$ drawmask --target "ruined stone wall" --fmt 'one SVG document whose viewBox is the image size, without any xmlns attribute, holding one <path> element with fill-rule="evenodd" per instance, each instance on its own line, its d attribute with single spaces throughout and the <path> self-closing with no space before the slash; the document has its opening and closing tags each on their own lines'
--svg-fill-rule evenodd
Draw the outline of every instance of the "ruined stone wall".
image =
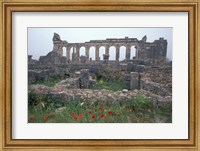
<svg viewBox="0 0 200 151">
<path fill-rule="evenodd" d="M 144 60 L 149 59 L 155 59 L 166 58 L 167 48 L 167 42 L 168 41 L 163 38 L 158 39 L 160 40 L 155 40 L 153 43 L 147 42 L 147 38 L 148 37 L 144 36 L 141 41 L 136 38 L 127 38 L 129 37 L 121 38 L 115 38 L 103 40 L 90 40 L 89 42 L 81 43 L 69 43 L 66 41 L 61 40 L 60 36 L 56 33 L 54 33 L 53 41 L 54 47 L 53 46 L 53 51 L 61 55 L 63 54 L 63 48 L 65 47 L 67 51 L 66 54 L 67 58 L 67 62 L 76 62 L 76 63 L 80 62 L 80 49 L 81 47 L 85 47 L 85 56 L 87 59 L 87 63 L 90 60 L 89 55 L 90 47 L 95 47 L 95 57 L 96 55 L 95 61 L 99 61 L 99 49 L 101 46 L 105 47 L 105 55 L 109 55 L 109 50 L 112 45 L 116 48 L 116 61 L 119 61 L 120 53 L 119 54 L 120 48 L 121 46 L 125 46 L 126 50 L 125 59 L 128 60 L 132 59 L 131 57 L 130 59 L 131 47 L 135 45 L 136 51 L 136 59 L 140 59 Z M 70 49 L 73 48 L 72 59 L 71 61 L 70 59 Z"/>
<path fill-rule="evenodd" d="M 40 56 L 39 61 L 40 64 L 44 64 L 49 65 L 54 64 L 58 65 L 59 64 L 67 64 L 67 58 L 62 56 L 56 52 L 51 52 L 46 55 L 48 56 Z"/>
<path fill-rule="evenodd" d="M 135 69 L 135 72 L 132 72 L 125 75 L 125 84 L 127 89 L 129 90 L 142 89 L 150 92 L 157 95 L 164 96 L 171 96 L 172 94 L 172 68 L 171 64 L 167 63 L 164 64 L 159 66 L 151 66 L 137 65 Z"/>
<path fill-rule="evenodd" d="M 80 71 L 82 69 L 88 69 L 90 73 L 91 76 L 97 76 L 97 77 L 107 81 L 110 80 L 124 79 L 122 78 L 124 77 L 126 70 L 127 72 L 127 65 L 125 64 L 115 64 L 111 65 L 97 64 L 75 64 L 57 65 L 39 65 L 29 64 L 29 79 L 30 83 L 32 82 L 36 82 L 37 80 L 48 79 L 46 78 L 37 78 L 38 76 L 40 77 L 44 77 L 44 72 L 42 71 L 46 71 L 47 77 L 55 76 L 60 77 L 68 76 L 72 77 L 75 73 L 76 71 Z M 33 79 L 35 80 L 30 80 Z"/>
</svg>

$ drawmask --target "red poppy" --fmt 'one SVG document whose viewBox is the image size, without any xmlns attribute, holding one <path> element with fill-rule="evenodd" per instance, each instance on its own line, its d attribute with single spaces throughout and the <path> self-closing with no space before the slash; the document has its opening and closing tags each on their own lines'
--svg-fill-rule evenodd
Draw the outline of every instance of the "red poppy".
<svg viewBox="0 0 200 151">
<path fill-rule="evenodd" d="M 80 113 L 79 118 L 82 118 L 83 116 L 83 114 L 81 114 Z"/>
<path fill-rule="evenodd" d="M 130 108 L 128 108 L 128 112 L 131 112 L 133 110 Z"/>
<path fill-rule="evenodd" d="M 112 113 L 112 111 L 109 111 L 108 114 L 111 115 Z"/>
<path fill-rule="evenodd" d="M 106 116 L 104 114 L 100 114 L 100 118 L 104 118 Z"/>
<path fill-rule="evenodd" d="M 76 120 L 80 117 L 77 116 L 72 117 L 75 119 L 73 120 Z"/>
<path fill-rule="evenodd" d="M 90 111 L 87 113 L 92 114 L 92 112 Z"/>
<path fill-rule="evenodd" d="M 104 108 L 101 106 L 100 105 L 98 109 L 101 110 Z"/>
<path fill-rule="evenodd" d="M 72 112 L 73 116 L 75 113 L 76 112 Z"/>
<path fill-rule="evenodd" d="M 94 115 L 92 115 L 93 120 L 95 118 L 97 117 Z"/>
<path fill-rule="evenodd" d="M 48 119 L 49 117 L 50 116 L 46 115 L 42 117 L 45 119 Z"/>
</svg>

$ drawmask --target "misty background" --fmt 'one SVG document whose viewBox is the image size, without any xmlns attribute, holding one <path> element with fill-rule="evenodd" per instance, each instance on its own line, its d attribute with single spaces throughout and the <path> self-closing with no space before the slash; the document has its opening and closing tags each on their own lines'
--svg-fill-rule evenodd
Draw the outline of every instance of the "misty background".
<svg viewBox="0 0 200 151">
<path fill-rule="evenodd" d="M 58 33 L 60 36 L 61 40 L 65 40 L 69 43 L 82 43 L 87 42 L 91 40 L 105 40 L 108 38 L 126 38 L 124 37 L 132 38 L 136 38 L 140 41 L 146 34 L 147 38 L 147 42 L 154 42 L 152 41 L 157 40 L 161 37 L 162 37 L 167 40 L 168 43 L 167 48 L 167 58 L 172 61 L 172 28 L 59 28 L 32 28 L 30 27 L 26 30 L 28 30 L 28 55 L 32 55 L 33 57 L 31 58 L 38 60 L 40 56 L 44 56 L 48 54 L 49 52 L 53 50 L 53 42 L 52 40 L 54 33 Z M 110 47 L 109 51 L 110 55 L 109 60 L 115 60 L 115 47 Z M 126 49 L 123 45 L 121 48 L 120 46 L 120 56 L 119 60 L 122 61 L 121 60 L 125 59 L 125 53 Z M 94 60 L 95 60 L 95 47 L 91 47 L 89 52 L 89 56 Z M 101 60 L 103 59 L 103 54 L 105 54 L 105 47 L 100 47 L 99 51 L 99 55 Z M 135 49 L 133 45 L 131 48 L 131 58 L 136 55 L 135 54 Z M 81 46 L 80 51 L 80 56 L 85 54 L 85 48 Z M 63 48 L 63 56 L 66 56 L 66 50 L 67 49 Z M 70 50 L 70 53 L 72 53 L 72 50 Z"/>
</svg>

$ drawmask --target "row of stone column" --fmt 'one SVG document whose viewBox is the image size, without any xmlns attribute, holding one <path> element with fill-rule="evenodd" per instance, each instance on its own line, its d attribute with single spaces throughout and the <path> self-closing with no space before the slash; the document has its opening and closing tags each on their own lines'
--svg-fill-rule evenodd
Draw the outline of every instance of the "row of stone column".
<svg viewBox="0 0 200 151">
<path fill-rule="evenodd" d="M 67 47 L 66 55 L 67 57 L 68 62 L 70 59 L 70 49 L 73 48 L 72 56 L 73 55 L 75 55 L 71 57 L 73 58 L 74 56 L 74 59 L 78 61 L 80 56 L 80 48 L 83 46 L 74 46 L 72 47 Z M 95 60 L 98 61 L 100 60 L 99 54 L 99 50 L 100 46 L 96 46 L 95 49 Z M 125 57 L 128 61 L 130 58 L 131 47 L 126 47 L 126 57 Z M 84 46 L 85 48 L 85 56 L 87 57 L 87 61 L 89 61 L 89 51 L 90 47 L 88 46 Z M 120 53 L 120 47 L 115 47 L 116 49 L 116 61 L 119 61 Z M 105 54 L 108 55 L 109 55 L 109 48 L 111 47 L 104 47 L 106 48 L 105 50 Z"/>
</svg>

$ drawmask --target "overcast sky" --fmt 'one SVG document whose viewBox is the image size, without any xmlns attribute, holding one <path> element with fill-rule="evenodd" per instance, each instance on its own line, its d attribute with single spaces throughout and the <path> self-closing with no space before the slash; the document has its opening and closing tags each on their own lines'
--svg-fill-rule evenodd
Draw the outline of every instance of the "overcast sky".
<svg viewBox="0 0 200 151">
<path fill-rule="evenodd" d="M 38 60 L 40 56 L 44 56 L 48 54 L 49 52 L 53 50 L 53 44 L 52 40 L 54 32 L 59 34 L 61 39 L 61 40 L 65 40 L 70 43 L 81 43 L 92 40 L 104 40 L 107 38 L 122 38 L 127 37 L 132 38 L 136 38 L 139 40 L 141 40 L 143 36 L 147 35 L 147 42 L 152 42 L 162 37 L 168 41 L 167 53 L 167 57 L 171 60 L 172 56 L 172 28 L 28 28 L 28 53 L 29 55 L 33 55 L 33 59 L 37 59 Z M 115 48 L 111 46 L 110 51 L 110 60 L 114 60 L 115 58 Z M 125 57 L 125 47 L 121 47 L 120 52 L 120 60 L 123 60 Z M 93 60 L 95 57 L 94 48 L 90 48 L 90 56 Z M 100 48 L 100 53 L 99 53 L 101 60 L 104 53 L 105 55 L 105 48 Z M 136 55 L 135 54 L 135 49 L 133 46 L 131 49 L 131 58 Z M 85 49 L 81 47 L 80 54 L 80 55 L 84 55 L 85 53 Z M 65 49 L 64 52 L 66 51 Z"/>
</svg>

